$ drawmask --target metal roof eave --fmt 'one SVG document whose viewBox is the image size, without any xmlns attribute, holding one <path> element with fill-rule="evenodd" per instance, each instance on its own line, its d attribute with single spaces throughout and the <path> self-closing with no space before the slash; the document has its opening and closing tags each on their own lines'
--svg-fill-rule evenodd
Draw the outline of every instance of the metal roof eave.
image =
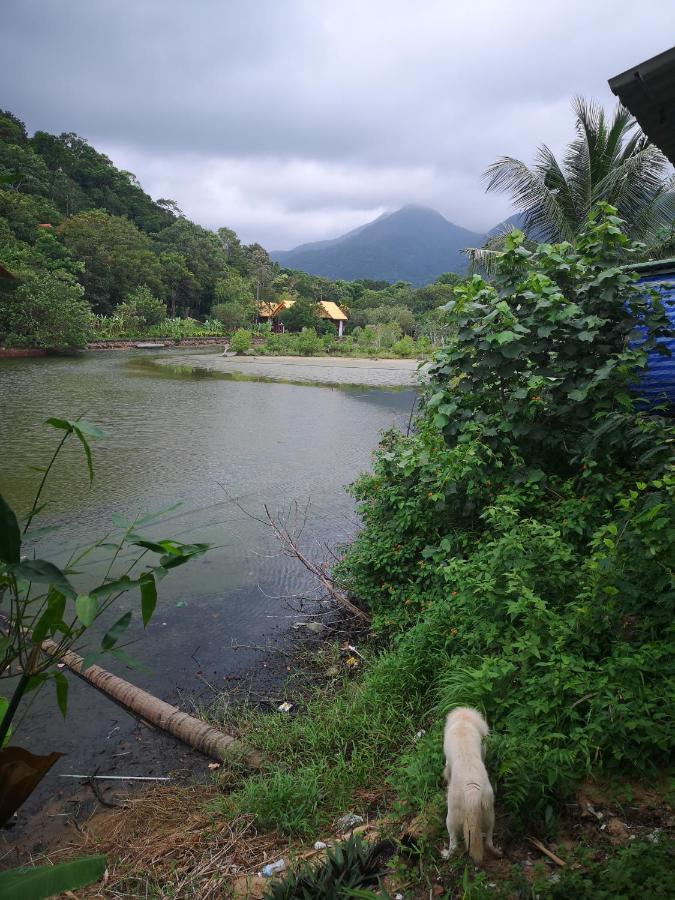
<svg viewBox="0 0 675 900">
<path fill-rule="evenodd" d="M 674 47 L 610 79 L 608 83 L 612 91 L 637 120 L 643 131 L 654 144 L 661 149 L 671 162 L 675 165 L 675 47 Z"/>
</svg>

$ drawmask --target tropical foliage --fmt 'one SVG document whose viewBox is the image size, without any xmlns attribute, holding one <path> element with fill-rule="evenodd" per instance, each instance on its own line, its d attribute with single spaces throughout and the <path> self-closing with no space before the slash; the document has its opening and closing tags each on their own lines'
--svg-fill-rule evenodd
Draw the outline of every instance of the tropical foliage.
<svg viewBox="0 0 675 900">
<path fill-rule="evenodd" d="M 444 714 L 456 704 L 483 709 L 492 728 L 487 763 L 514 824 L 530 819 L 550 828 L 558 802 L 588 773 L 649 774 L 667 762 L 673 737 L 668 710 L 675 700 L 675 633 L 672 616 L 675 485 L 671 460 L 673 429 L 669 419 L 642 411 L 631 392 L 649 349 L 667 326 L 658 296 L 645 297 L 632 277 L 616 266 L 617 257 L 638 250 L 623 233 L 616 211 L 603 205 L 593 212 L 577 241 L 525 250 L 520 232 L 510 236 L 493 286 L 478 278 L 458 287 L 447 313 L 458 335 L 436 354 L 430 386 L 413 435 L 385 434 L 371 472 L 354 485 L 364 526 L 333 574 L 370 611 L 380 650 L 365 658 L 363 677 L 346 682 L 330 699 L 319 697 L 291 721 L 254 720 L 249 738 L 272 759 L 268 772 L 250 780 L 224 803 L 228 810 L 254 811 L 262 827 L 309 834 L 365 795 L 380 791 L 383 777 L 399 802 L 442 823 L 442 726 Z"/>
<path fill-rule="evenodd" d="M 509 193 L 515 209 L 521 212 L 525 234 L 533 240 L 575 242 L 594 204 L 606 202 L 614 206 L 625 223 L 625 231 L 630 238 L 657 246 L 664 241 L 664 230 L 670 230 L 675 216 L 675 187 L 667 158 L 644 135 L 628 111 L 619 105 L 609 118 L 600 104 L 577 97 L 573 102 L 576 136 L 568 146 L 561 162 L 544 143 L 538 148 L 533 166 L 511 157 L 501 157 L 484 172 L 487 190 Z M 487 244 L 488 249 L 500 249 L 501 243 L 499 234 Z M 483 262 L 486 256 L 473 254 L 476 261 Z"/>
</svg>

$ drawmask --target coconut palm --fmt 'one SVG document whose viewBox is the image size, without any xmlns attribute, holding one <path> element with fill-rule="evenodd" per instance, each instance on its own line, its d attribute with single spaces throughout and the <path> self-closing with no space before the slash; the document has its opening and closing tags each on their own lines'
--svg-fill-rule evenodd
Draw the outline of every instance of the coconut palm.
<svg viewBox="0 0 675 900">
<path fill-rule="evenodd" d="M 630 237 L 651 244 L 664 227 L 669 228 L 675 216 L 675 181 L 669 174 L 670 164 L 658 148 L 640 131 L 635 120 L 625 108 L 619 105 L 609 121 L 600 103 L 576 97 L 572 104 L 576 117 L 576 137 L 568 147 L 561 164 L 546 145 L 539 146 L 533 167 L 513 157 L 501 157 L 487 169 L 483 176 L 488 191 L 503 191 L 511 194 L 514 206 L 522 212 L 524 232 L 535 240 L 574 242 L 594 204 L 602 200 L 616 207 Z M 473 254 L 476 262 L 485 262 L 479 250 Z M 496 249 L 499 239 L 490 241 L 486 248 Z"/>
</svg>

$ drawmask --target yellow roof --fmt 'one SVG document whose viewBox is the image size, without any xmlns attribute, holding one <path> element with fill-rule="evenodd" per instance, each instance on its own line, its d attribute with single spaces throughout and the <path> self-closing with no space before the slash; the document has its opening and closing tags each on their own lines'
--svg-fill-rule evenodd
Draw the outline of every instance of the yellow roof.
<svg viewBox="0 0 675 900">
<path fill-rule="evenodd" d="M 263 301 L 259 303 L 258 308 L 258 315 L 262 317 L 274 317 L 277 311 L 278 307 L 277 303 Z"/>
<path fill-rule="evenodd" d="M 328 318 L 332 320 L 341 320 L 346 321 L 348 317 L 338 306 L 334 301 L 320 301 L 319 305 L 320 309 L 319 316 L 323 318 Z"/>
<path fill-rule="evenodd" d="M 273 318 L 280 314 L 284 309 L 288 309 L 294 305 L 295 299 L 285 299 L 277 303 L 267 302 L 261 302 L 258 307 L 259 311 L 259 316 Z M 322 318 L 327 318 L 336 321 L 342 320 L 347 321 L 348 317 L 338 306 L 335 302 L 329 301 L 321 301 L 317 304 L 319 307 L 318 315 Z"/>
</svg>

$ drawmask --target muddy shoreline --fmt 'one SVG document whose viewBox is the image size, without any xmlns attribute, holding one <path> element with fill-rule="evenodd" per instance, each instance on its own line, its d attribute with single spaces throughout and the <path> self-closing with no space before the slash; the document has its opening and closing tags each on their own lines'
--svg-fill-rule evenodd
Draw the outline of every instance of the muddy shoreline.
<svg viewBox="0 0 675 900">
<path fill-rule="evenodd" d="M 84 766 L 64 756 L 68 774 L 129 776 L 159 779 L 148 781 L 60 778 L 61 772 L 50 772 L 9 824 L 0 829 L 0 870 L 27 863 L 44 854 L 64 851 L 82 844 L 83 830 L 91 819 L 109 809 L 121 807 L 125 801 L 139 797 L 158 784 L 181 786 L 209 783 L 213 778 L 213 760 L 117 707 L 116 723 L 110 731 L 105 747 L 96 752 L 94 760 Z M 171 691 L 172 702 L 194 715 L 209 708 L 216 700 L 238 702 L 247 697 L 257 705 L 271 710 L 271 705 L 259 698 L 281 696 L 290 670 L 299 664 L 300 654 L 292 639 L 295 633 L 290 630 L 269 639 L 264 652 L 254 661 L 236 673 L 224 676 L 217 692 L 213 682 L 217 673 L 204 672 L 195 664 L 195 674 L 203 683 L 203 688 L 184 696 L 179 685 Z M 102 707 L 112 703 L 104 695 L 99 695 Z M 96 691 L 93 687 L 82 685 L 87 691 Z M 169 777 L 170 782 L 159 781 Z"/>
</svg>

